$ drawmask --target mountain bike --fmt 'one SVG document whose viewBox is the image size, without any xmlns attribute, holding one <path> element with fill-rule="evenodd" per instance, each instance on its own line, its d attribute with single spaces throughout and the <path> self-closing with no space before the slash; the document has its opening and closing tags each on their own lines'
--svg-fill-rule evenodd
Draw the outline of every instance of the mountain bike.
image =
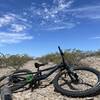
<svg viewBox="0 0 100 100">
<path fill-rule="evenodd" d="M 80 97 L 93 96 L 99 93 L 100 91 L 100 72 L 93 68 L 84 66 L 78 67 L 80 66 L 73 66 L 75 67 L 69 66 L 69 64 L 65 61 L 64 54 L 64 53 L 60 47 L 59 45 L 58 47 L 61 57 L 62 60 L 61 60 L 60 64 L 57 64 L 49 68 L 44 69 L 40 70 L 40 67 L 42 67 L 47 64 L 45 64 L 35 63 L 35 67 L 37 68 L 37 71 L 35 72 L 30 71 L 32 70 L 24 69 L 16 71 L 9 75 L 2 76 L 0 79 L 0 83 L 1 82 L 6 78 L 8 79 L 8 83 L 7 81 L 6 83 L 1 85 L 0 88 L 5 85 L 7 84 L 12 92 L 13 93 L 26 90 L 29 89 L 33 90 L 39 86 L 41 85 L 41 81 L 47 78 L 55 72 L 56 72 L 56 74 L 55 78 L 49 83 L 52 84 L 52 82 L 55 88 L 55 91 L 61 93 L 63 95 L 74 97 Z M 43 72 L 46 72 L 46 71 L 48 72 L 43 74 Z"/>
</svg>

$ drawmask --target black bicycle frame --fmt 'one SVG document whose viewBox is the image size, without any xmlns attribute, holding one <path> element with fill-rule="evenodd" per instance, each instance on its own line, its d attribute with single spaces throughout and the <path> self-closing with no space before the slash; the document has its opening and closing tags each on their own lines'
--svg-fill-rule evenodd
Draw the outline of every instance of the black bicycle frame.
<svg viewBox="0 0 100 100">
<path fill-rule="evenodd" d="M 57 70 L 62 68 L 63 67 L 65 66 L 62 64 L 58 64 L 60 65 L 56 65 L 50 68 L 44 69 L 45 70 L 40 70 L 40 72 L 38 72 L 37 73 L 36 77 L 37 75 L 36 79 L 35 80 L 37 81 L 45 79 L 48 77 Z M 44 71 L 48 71 L 51 70 L 49 73 L 45 74 L 42 75 L 42 74 L 39 76 L 37 76 L 38 74 L 39 73 L 46 72 Z"/>
<path fill-rule="evenodd" d="M 39 67 L 38 70 L 39 71 L 25 74 L 19 74 L 19 77 L 21 75 L 34 74 L 33 79 L 32 81 L 36 81 L 34 82 L 39 81 L 45 79 L 48 77 L 57 70 L 59 69 L 61 72 L 62 69 L 66 69 L 66 70 L 68 73 L 71 79 L 73 80 L 73 77 L 72 76 L 76 77 L 75 78 L 79 77 L 75 74 L 77 73 L 74 73 L 74 72 L 70 70 L 70 66 L 67 66 L 69 65 L 65 62 L 64 55 L 63 51 L 59 48 L 61 47 L 58 47 L 62 58 L 62 62 L 61 63 L 50 68 L 42 69 L 44 70 L 39 70 Z M 49 70 L 51 71 L 46 74 L 43 74 L 42 76 L 42 72 L 49 71 Z"/>
</svg>

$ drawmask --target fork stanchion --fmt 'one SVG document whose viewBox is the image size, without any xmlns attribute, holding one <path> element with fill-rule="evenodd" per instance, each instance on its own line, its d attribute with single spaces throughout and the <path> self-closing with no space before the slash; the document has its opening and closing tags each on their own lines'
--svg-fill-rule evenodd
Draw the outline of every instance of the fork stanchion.
<svg viewBox="0 0 100 100">
<path fill-rule="evenodd" d="M 10 88 L 6 85 L 4 85 L 1 89 L 1 100 L 12 100 L 12 94 Z"/>
</svg>

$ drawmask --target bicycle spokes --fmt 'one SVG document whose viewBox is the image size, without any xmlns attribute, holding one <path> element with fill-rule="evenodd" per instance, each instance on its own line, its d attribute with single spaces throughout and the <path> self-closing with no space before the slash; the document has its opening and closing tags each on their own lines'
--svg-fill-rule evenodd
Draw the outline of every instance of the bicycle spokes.
<svg viewBox="0 0 100 100">
<path fill-rule="evenodd" d="M 94 76 L 96 75 L 90 72 L 80 70 L 82 71 L 79 71 L 77 70 L 76 72 L 78 76 L 79 76 L 78 81 L 73 81 L 73 79 L 71 79 L 69 75 L 67 74 L 69 73 L 63 72 L 63 73 L 59 79 L 59 81 L 58 82 L 61 87 L 65 89 L 67 88 L 68 90 L 75 91 L 76 90 L 81 91 L 86 90 L 94 86 L 96 83 L 98 81 L 96 76 Z M 91 77 L 95 79 L 92 79 L 94 81 L 88 80 L 90 76 L 90 79 Z"/>
</svg>

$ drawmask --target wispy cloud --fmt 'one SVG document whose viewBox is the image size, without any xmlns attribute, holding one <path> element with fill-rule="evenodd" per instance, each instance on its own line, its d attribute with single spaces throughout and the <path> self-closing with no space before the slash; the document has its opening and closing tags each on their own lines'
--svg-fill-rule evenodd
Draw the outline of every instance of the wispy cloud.
<svg viewBox="0 0 100 100">
<path fill-rule="evenodd" d="M 19 15 L 12 13 L 5 13 L 7 14 L 3 14 L 0 18 L 0 29 L 5 28 L 3 29 L 6 29 L 2 31 L 0 30 L 0 45 L 6 44 L 19 43 L 25 40 L 29 40 L 33 39 L 33 36 L 31 36 L 25 33 L 27 33 L 27 28 L 28 30 L 31 26 L 28 22 L 28 20 Z"/>
<path fill-rule="evenodd" d="M 55 30 L 61 30 L 66 29 L 67 26 L 67 29 L 70 29 L 76 26 L 75 25 L 74 23 L 67 23 L 63 24 L 65 23 L 62 24 L 58 26 L 56 25 L 57 26 L 52 26 L 46 27 L 42 30 L 54 31 Z"/>
<path fill-rule="evenodd" d="M 100 39 L 100 36 L 96 36 L 98 37 L 92 37 L 88 39 L 90 39 L 97 40 L 95 39 Z"/>
<path fill-rule="evenodd" d="M 76 24 L 77 26 L 77 20 L 75 19 L 80 19 L 80 21 L 84 19 L 99 20 L 100 20 L 100 7 L 99 3 L 98 5 L 94 4 L 96 5 L 89 5 L 85 6 L 85 5 L 78 7 L 75 8 L 73 5 L 74 5 L 76 1 L 74 0 L 53 0 L 53 4 L 51 5 L 50 5 L 46 3 L 41 3 L 38 8 L 35 4 L 34 2 L 33 5 L 27 10 L 29 11 L 28 14 L 30 11 L 31 18 L 39 18 L 36 20 L 40 22 L 38 23 L 42 26 L 48 26 L 48 28 L 46 30 L 48 29 L 49 30 L 69 29 L 69 26 L 70 28 L 74 28 L 72 27 L 70 27 L 70 25 L 71 24 L 73 23 L 75 28 Z M 67 24 L 65 28 L 65 22 L 66 23 L 71 23 L 69 24 L 68 25 Z M 53 27 L 53 28 L 51 27 L 52 25 Z M 45 27 L 43 28 L 45 29 Z"/>
<path fill-rule="evenodd" d="M 71 9 L 66 10 L 65 12 L 71 12 L 73 14 L 74 12 L 74 16 L 78 18 L 82 18 L 95 19 L 99 19 L 100 21 L 100 5 L 94 5 L 90 6 L 87 6 L 79 8 Z"/>
<path fill-rule="evenodd" d="M 52 4 L 50 8 L 49 5 L 45 3 L 40 4 L 40 8 L 38 8 L 33 2 L 33 5 L 27 10 L 29 11 L 28 14 L 30 11 L 31 18 L 35 18 L 35 22 L 37 17 L 38 19 L 36 20 L 41 22 L 39 24 L 42 26 L 46 26 L 47 28 L 45 29 L 45 27 L 41 27 L 44 29 L 42 30 L 55 30 L 59 29 L 58 30 L 67 28 L 70 29 L 68 28 L 73 28 L 71 24 L 73 23 L 75 27 L 75 25 L 76 23 L 72 21 L 72 19 L 67 17 L 67 15 L 70 16 L 68 15 L 70 14 L 65 14 L 63 11 L 70 8 L 73 4 L 74 2 L 74 0 L 67 0 L 69 1 L 63 0 L 54 0 L 53 2 L 53 6 Z M 26 14 L 25 11 L 24 13 Z M 37 20 L 40 19 L 42 20 Z M 66 23 L 67 25 L 64 24 Z"/>
<path fill-rule="evenodd" d="M 37 29 L 43 28 L 41 29 L 46 30 L 56 30 L 73 28 L 73 27 L 77 26 L 77 19 L 81 20 L 80 21 L 84 19 L 96 20 L 100 20 L 100 4 L 90 5 L 88 4 L 87 6 L 85 5 L 80 4 L 82 5 L 79 7 L 74 7 L 74 4 L 78 1 L 74 0 L 52 0 L 52 5 L 46 2 L 40 3 L 38 4 L 34 2 L 32 4 L 29 8 L 24 9 L 24 10 L 21 15 L 18 15 L 13 13 L 9 13 L 5 14 L 0 17 L 0 28 L 4 27 L 5 26 L 9 26 L 8 29 L 11 32 L 16 32 L 16 33 L 20 32 L 24 32 L 29 29 L 33 26 L 36 25 Z M 64 24 L 66 23 L 67 25 Z M 31 21 L 31 25 L 30 23 Z M 46 25 L 46 29 L 45 27 Z"/>
<path fill-rule="evenodd" d="M 51 27 L 43 29 L 45 30 L 49 30 L 47 31 L 55 30 L 59 30 L 66 29 L 66 27 L 64 26 L 59 26 L 57 27 Z"/>
<path fill-rule="evenodd" d="M 16 33 L 24 31 L 27 27 L 25 26 L 27 25 L 17 24 L 11 24 L 11 29 L 9 29 L 13 32 L 18 32 Z"/>
<path fill-rule="evenodd" d="M 54 0 L 53 4 L 54 3 L 54 6 L 53 6 L 55 9 L 54 9 L 55 11 L 52 12 L 58 12 L 63 10 L 67 8 L 70 8 L 74 2 L 74 0 L 69 0 L 69 1 L 66 1 L 66 0 Z M 55 5 L 57 5 L 56 7 Z M 55 6 L 55 7 L 54 6 Z"/>
<path fill-rule="evenodd" d="M 20 33 L 12 33 L 0 32 L 0 44 L 8 44 L 17 43 L 21 42 L 25 40 L 29 40 L 33 39 L 33 37 L 29 35 Z"/>
<path fill-rule="evenodd" d="M 30 23 L 28 23 L 28 20 L 22 16 L 12 13 L 8 13 L 3 15 L 0 17 L 0 28 L 5 27 L 6 27 L 6 29 L 12 32 L 21 32 L 27 30 L 29 27 L 30 29 L 31 24 L 30 26 Z"/>
<path fill-rule="evenodd" d="M 0 18 L 0 27 L 2 27 L 9 24 L 14 21 L 15 21 L 15 18 L 13 14 L 6 14 L 1 17 Z"/>
</svg>

